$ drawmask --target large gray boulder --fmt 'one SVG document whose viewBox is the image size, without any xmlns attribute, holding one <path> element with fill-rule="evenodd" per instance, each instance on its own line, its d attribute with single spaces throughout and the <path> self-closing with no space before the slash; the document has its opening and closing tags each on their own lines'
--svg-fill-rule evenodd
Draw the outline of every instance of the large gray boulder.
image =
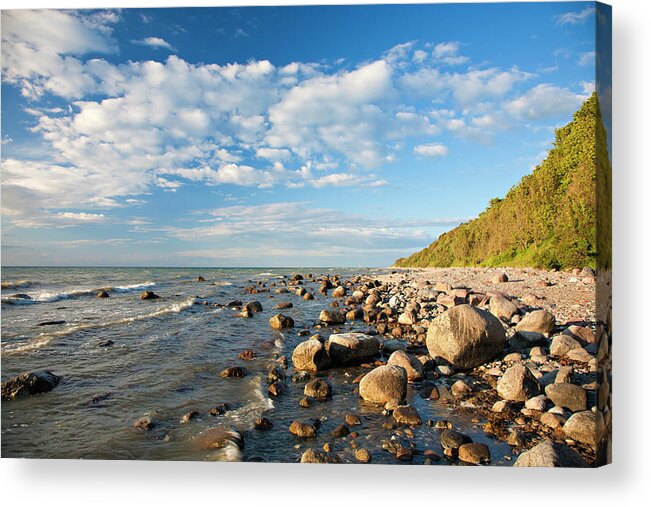
<svg viewBox="0 0 651 507">
<path fill-rule="evenodd" d="M 420 361 L 413 356 L 401 350 L 397 350 L 392 353 L 389 358 L 387 364 L 399 366 L 405 369 L 407 373 L 408 381 L 411 382 L 419 381 L 423 379 L 423 367 Z"/>
<path fill-rule="evenodd" d="M 294 350 L 292 356 L 292 363 L 295 370 L 299 370 L 315 372 L 327 368 L 330 363 L 329 357 L 325 347 L 319 340 L 307 340 L 298 344 Z"/>
<path fill-rule="evenodd" d="M 370 359 L 379 353 L 380 343 L 376 337 L 360 333 L 331 334 L 325 345 L 328 354 L 332 363 L 336 365 L 345 365 L 358 364 Z"/>
<path fill-rule="evenodd" d="M 546 396 L 557 406 L 569 409 L 570 411 L 575 412 L 586 410 L 587 406 L 587 395 L 586 391 L 583 387 L 569 383 L 554 383 L 546 386 L 545 391 Z"/>
<path fill-rule="evenodd" d="M 359 393 L 361 398 L 371 403 L 384 404 L 390 401 L 400 401 L 405 398 L 407 390 L 407 374 L 404 368 L 392 365 L 385 365 L 374 369 L 364 376 L 359 383 Z"/>
<path fill-rule="evenodd" d="M 497 383 L 497 391 L 499 396 L 504 399 L 512 401 L 525 401 L 540 393 L 540 386 L 537 380 L 526 366 L 520 363 L 517 363 L 507 369 L 503 375 Z"/>
<path fill-rule="evenodd" d="M 547 336 L 553 332 L 556 326 L 554 314 L 553 315 L 545 310 L 536 310 L 531 312 L 526 313 L 520 322 L 516 325 L 516 331 L 533 332 L 543 334 Z"/>
<path fill-rule="evenodd" d="M 582 468 L 588 466 L 581 456 L 565 444 L 547 440 L 524 452 L 519 456 L 514 464 L 515 467 L 567 467 Z"/>
<path fill-rule="evenodd" d="M 489 307 L 492 314 L 498 318 L 507 322 L 509 322 L 513 316 L 518 313 L 518 309 L 516 305 L 507 298 L 501 295 L 495 294 L 490 299 Z"/>
<path fill-rule="evenodd" d="M 49 371 L 35 371 L 37 372 L 24 373 L 2 382 L 1 387 L 1 398 L 4 400 L 10 400 L 19 397 L 24 397 L 37 394 L 45 393 L 50 391 L 59 384 L 61 377 Z"/>
<path fill-rule="evenodd" d="M 427 339 L 427 347 L 431 357 L 444 359 L 454 367 L 460 369 L 472 369 L 495 358 L 502 352 L 506 344 L 506 338 L 504 328 L 498 319 L 488 312 L 466 304 L 453 307 L 433 320 L 428 328 Z"/>
<path fill-rule="evenodd" d="M 597 445 L 602 438 L 605 424 L 601 413 L 596 413 L 590 410 L 585 410 L 573 414 L 563 426 L 563 432 L 572 439 L 591 446 L 596 449 Z"/>
</svg>

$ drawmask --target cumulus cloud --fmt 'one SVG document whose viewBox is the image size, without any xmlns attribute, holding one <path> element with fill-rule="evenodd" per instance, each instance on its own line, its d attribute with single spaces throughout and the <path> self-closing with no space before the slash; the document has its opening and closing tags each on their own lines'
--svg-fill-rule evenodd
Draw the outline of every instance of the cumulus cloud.
<svg viewBox="0 0 651 507">
<path fill-rule="evenodd" d="M 175 52 L 176 50 L 172 45 L 162 38 L 158 37 L 150 36 L 145 38 L 131 41 L 135 44 L 142 45 L 150 47 L 154 49 L 164 49 L 170 51 Z"/>
<path fill-rule="evenodd" d="M 519 97 L 506 103 L 504 108 L 515 117 L 534 120 L 555 117 L 561 115 L 568 115 L 579 108 L 583 101 L 587 100 L 587 95 L 575 93 L 565 88 L 561 88 L 550 84 L 540 84 Z"/>
<path fill-rule="evenodd" d="M 459 42 L 451 41 L 453 42 L 446 42 L 437 44 L 434 48 L 433 55 L 436 60 L 448 65 L 459 65 L 468 62 L 469 58 L 458 54 L 459 50 L 461 46 Z"/>
<path fill-rule="evenodd" d="M 444 145 L 440 143 L 431 143 L 429 144 L 425 144 L 419 145 L 414 148 L 414 153 L 426 157 L 438 157 L 447 155 L 449 149 Z"/>
</svg>

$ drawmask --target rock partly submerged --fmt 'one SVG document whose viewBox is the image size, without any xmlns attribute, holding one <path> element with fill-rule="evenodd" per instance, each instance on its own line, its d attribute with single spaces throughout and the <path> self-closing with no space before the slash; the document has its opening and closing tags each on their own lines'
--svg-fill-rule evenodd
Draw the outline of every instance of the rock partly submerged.
<svg viewBox="0 0 651 507">
<path fill-rule="evenodd" d="M 49 371 L 44 370 L 20 374 L 1 383 L 1 399 L 8 400 L 49 392 L 57 386 L 61 380 L 61 377 Z"/>
</svg>

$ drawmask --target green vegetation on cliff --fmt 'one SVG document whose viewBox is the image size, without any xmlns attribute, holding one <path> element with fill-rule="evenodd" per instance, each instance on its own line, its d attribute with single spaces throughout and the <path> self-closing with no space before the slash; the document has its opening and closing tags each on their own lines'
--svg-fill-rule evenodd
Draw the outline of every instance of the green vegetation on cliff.
<svg viewBox="0 0 651 507">
<path fill-rule="evenodd" d="M 556 130 L 556 140 L 546 159 L 528 175 L 524 176 L 518 185 L 511 188 L 503 199 L 492 199 L 487 209 L 476 218 L 442 235 L 428 247 L 406 258 L 397 259 L 395 267 L 502 266 L 524 266 L 565 269 L 587 265 L 596 266 L 598 247 L 601 265 L 610 264 L 610 203 L 611 175 L 604 128 L 596 94 L 593 94 L 574 115 L 572 123 Z M 597 240 L 598 214 L 599 211 L 599 241 Z M 597 195 L 600 200 L 597 207 Z"/>
</svg>

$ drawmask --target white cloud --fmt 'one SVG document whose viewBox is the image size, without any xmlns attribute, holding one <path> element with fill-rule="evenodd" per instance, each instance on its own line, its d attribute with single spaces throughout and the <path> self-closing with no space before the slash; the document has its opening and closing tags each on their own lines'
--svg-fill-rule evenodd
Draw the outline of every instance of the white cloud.
<svg viewBox="0 0 651 507">
<path fill-rule="evenodd" d="M 162 38 L 158 37 L 150 36 L 145 38 L 131 41 L 135 44 L 142 45 L 150 47 L 154 49 L 165 49 L 169 51 L 176 52 L 175 48 L 168 42 Z"/>
<path fill-rule="evenodd" d="M 584 52 L 580 54 L 578 58 L 577 63 L 582 66 L 595 65 L 595 61 L 596 53 L 595 51 L 590 51 L 588 52 Z"/>
<path fill-rule="evenodd" d="M 561 88 L 550 84 L 540 84 L 531 89 L 526 93 L 515 99 L 507 102 L 504 107 L 506 111 L 518 118 L 537 119 L 553 118 L 562 115 L 569 115 L 579 108 L 583 101 L 587 99 L 587 95 L 577 94 L 565 88 Z"/>
<path fill-rule="evenodd" d="M 564 13 L 556 17 L 556 23 L 561 26 L 566 25 L 576 25 L 580 24 L 584 22 L 592 16 L 595 12 L 595 8 L 590 6 L 586 6 L 583 10 L 576 12 L 570 12 Z"/>
<path fill-rule="evenodd" d="M 438 157 L 447 155 L 449 149 L 444 145 L 440 143 L 431 143 L 429 144 L 425 144 L 419 145 L 414 148 L 414 153 L 422 156 L 429 157 Z"/>
<path fill-rule="evenodd" d="M 459 65 L 468 62 L 469 58 L 458 54 L 461 44 L 458 42 L 453 41 L 451 42 L 438 43 L 433 50 L 433 57 L 437 60 L 448 65 Z"/>
</svg>

